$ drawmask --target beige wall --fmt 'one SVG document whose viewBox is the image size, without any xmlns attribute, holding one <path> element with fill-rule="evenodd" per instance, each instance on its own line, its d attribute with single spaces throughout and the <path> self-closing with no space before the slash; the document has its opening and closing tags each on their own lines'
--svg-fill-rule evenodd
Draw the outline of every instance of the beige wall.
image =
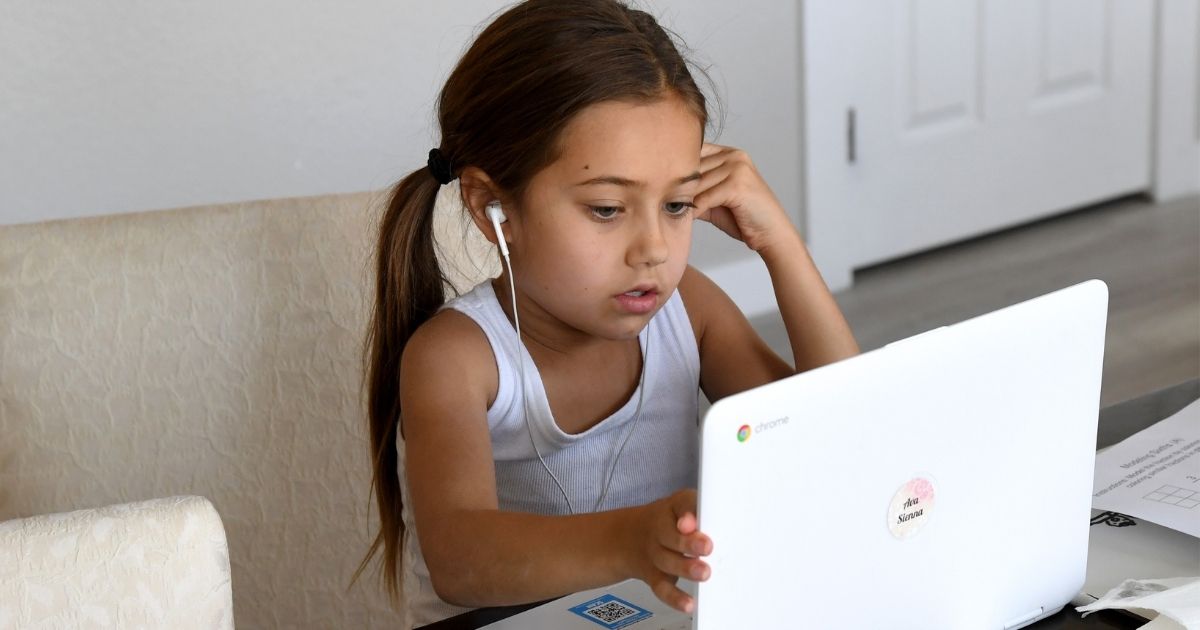
<svg viewBox="0 0 1200 630">
<path fill-rule="evenodd" d="M 368 518 L 367 437 L 359 399 L 361 338 L 364 331 L 377 207 L 383 192 L 269 201 L 0 227 L 0 520 L 178 494 L 200 494 L 210 499 L 223 519 L 229 542 L 236 624 L 244 628 L 305 627 L 395 627 L 397 622 L 373 576 L 346 592 L 350 576 L 367 547 L 377 517 L 373 507 Z M 441 229 L 456 246 L 453 257 L 472 276 L 459 281 L 466 286 L 496 268 L 493 260 L 463 257 L 461 224 L 446 222 Z M 475 233 L 468 246 L 490 253 Z"/>
</svg>

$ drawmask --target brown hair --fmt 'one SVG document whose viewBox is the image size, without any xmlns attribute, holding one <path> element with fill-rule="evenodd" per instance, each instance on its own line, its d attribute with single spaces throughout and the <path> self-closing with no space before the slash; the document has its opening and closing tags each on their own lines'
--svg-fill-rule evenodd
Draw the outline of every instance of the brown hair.
<svg viewBox="0 0 1200 630">
<path fill-rule="evenodd" d="M 478 35 L 449 77 L 439 97 L 437 109 L 442 139 L 440 150 L 451 160 L 454 176 L 466 165 L 478 167 L 514 199 L 521 199 L 532 176 L 557 159 L 560 134 L 569 121 L 584 108 L 605 101 L 651 102 L 673 94 L 689 105 L 704 127 L 709 121 L 706 104 L 672 38 L 649 14 L 612 0 L 530 0 L 508 8 Z M 374 554 L 383 546 L 382 578 L 394 603 L 399 595 L 398 559 L 404 531 L 395 439 L 401 412 L 399 394 L 401 356 L 411 335 L 444 304 L 446 279 L 437 261 L 433 239 L 433 209 L 440 184 L 427 167 L 405 176 L 395 187 L 380 224 L 373 310 L 363 350 L 374 491 L 380 514 L 380 530 L 350 583 L 356 581 Z"/>
</svg>

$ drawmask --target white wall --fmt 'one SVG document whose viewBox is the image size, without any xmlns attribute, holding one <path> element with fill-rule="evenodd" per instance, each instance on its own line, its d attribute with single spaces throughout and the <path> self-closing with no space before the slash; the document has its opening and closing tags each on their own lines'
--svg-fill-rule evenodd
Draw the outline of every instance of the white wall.
<svg viewBox="0 0 1200 630">
<path fill-rule="evenodd" d="M 507 4 L 496 0 L 461 0 L 452 3 L 369 1 L 357 2 L 263 0 L 251 3 L 182 1 L 93 3 L 76 0 L 48 3 L 0 1 L 0 225 L 244 200 L 382 189 L 424 162 L 428 149 L 436 144 L 432 107 L 440 86 L 480 24 Z M 747 149 L 786 207 L 797 213 L 800 201 L 797 27 L 795 4 L 758 0 L 734 4 L 713 0 L 655 0 L 647 7 L 695 49 L 700 63 L 710 64 L 729 115 L 722 142 Z M 748 249 L 711 229 L 697 235 L 695 259 L 708 267 L 748 258 Z"/>
</svg>

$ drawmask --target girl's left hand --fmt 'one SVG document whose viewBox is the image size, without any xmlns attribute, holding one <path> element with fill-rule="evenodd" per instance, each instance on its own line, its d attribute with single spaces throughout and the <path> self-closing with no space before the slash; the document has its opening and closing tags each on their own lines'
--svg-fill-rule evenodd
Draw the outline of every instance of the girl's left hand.
<svg viewBox="0 0 1200 630">
<path fill-rule="evenodd" d="M 794 235 L 795 229 L 779 201 L 759 173 L 746 152 L 735 148 L 706 143 L 702 146 L 700 167 L 701 177 L 697 193 L 693 201 L 697 209 L 696 219 L 707 221 L 760 254 L 780 240 Z"/>
</svg>

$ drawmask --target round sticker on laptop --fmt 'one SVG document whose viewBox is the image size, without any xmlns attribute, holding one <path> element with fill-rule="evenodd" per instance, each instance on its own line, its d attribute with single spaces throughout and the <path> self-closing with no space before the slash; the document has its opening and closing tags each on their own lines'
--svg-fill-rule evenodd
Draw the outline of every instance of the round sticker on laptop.
<svg viewBox="0 0 1200 630">
<path fill-rule="evenodd" d="M 892 498 L 887 517 L 889 530 L 895 538 L 903 540 L 914 535 L 924 527 L 931 517 L 935 506 L 935 489 L 932 481 L 924 477 L 916 477 L 901 486 Z"/>
</svg>

